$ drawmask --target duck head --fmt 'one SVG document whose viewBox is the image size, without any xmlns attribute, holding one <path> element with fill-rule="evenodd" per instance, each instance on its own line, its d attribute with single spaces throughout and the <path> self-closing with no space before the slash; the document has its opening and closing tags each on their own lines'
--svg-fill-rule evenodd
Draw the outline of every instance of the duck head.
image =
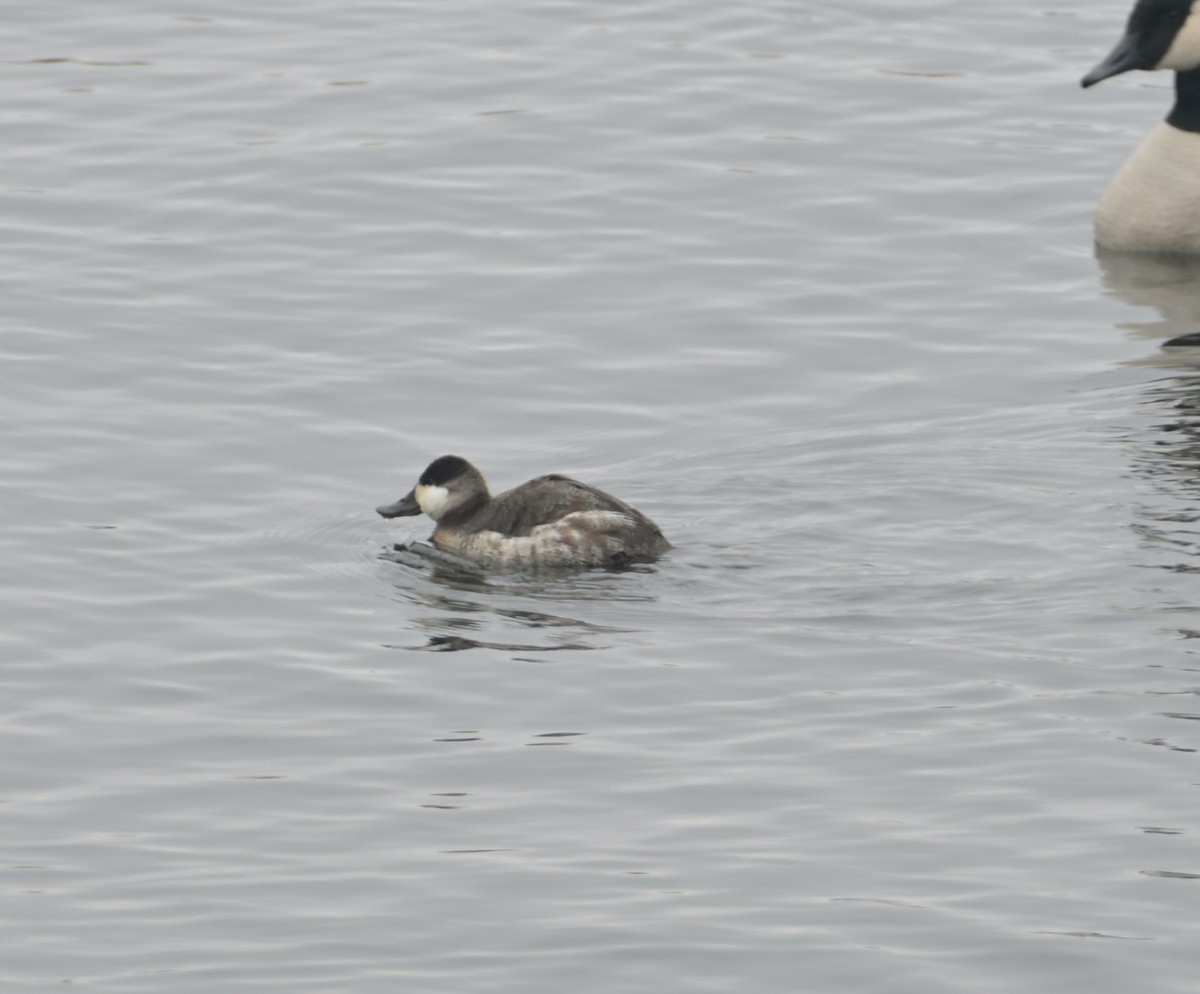
<svg viewBox="0 0 1200 994">
<path fill-rule="evenodd" d="M 447 517 L 464 508 L 477 505 L 481 500 L 485 502 L 489 497 L 486 481 L 475 467 L 459 456 L 445 455 L 433 461 L 422 473 L 418 482 L 409 493 L 394 503 L 376 507 L 377 513 L 386 518 L 417 515 L 424 513 L 436 521 Z"/>
</svg>

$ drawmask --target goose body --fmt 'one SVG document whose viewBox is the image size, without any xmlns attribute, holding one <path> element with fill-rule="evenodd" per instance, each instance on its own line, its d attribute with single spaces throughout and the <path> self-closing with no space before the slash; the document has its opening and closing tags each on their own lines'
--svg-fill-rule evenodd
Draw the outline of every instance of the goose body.
<svg viewBox="0 0 1200 994">
<path fill-rule="evenodd" d="M 424 471 L 410 493 L 394 503 L 376 508 L 384 518 L 426 514 L 437 522 L 430 540 L 438 549 L 491 566 L 530 568 L 545 566 L 609 566 L 655 559 L 671 547 L 656 524 L 631 506 L 597 488 L 557 474 L 538 477 L 493 498 L 481 473 L 462 457 L 447 455 L 436 459 Z"/>
<path fill-rule="evenodd" d="M 1131 69 L 1175 71 L 1175 103 L 1168 117 L 1149 134 L 1111 182 L 1095 208 L 1095 238 L 1101 248 L 1122 251 L 1200 253 L 1200 0 L 1138 0 L 1127 22 L 1125 33 L 1112 52 L 1080 81 L 1085 88 Z"/>
</svg>

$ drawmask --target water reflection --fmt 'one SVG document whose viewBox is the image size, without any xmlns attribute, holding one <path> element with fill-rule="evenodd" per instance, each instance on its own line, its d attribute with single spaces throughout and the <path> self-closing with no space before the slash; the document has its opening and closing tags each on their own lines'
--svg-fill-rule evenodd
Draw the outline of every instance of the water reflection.
<svg viewBox="0 0 1200 994">
<path fill-rule="evenodd" d="M 578 643 L 564 643 L 553 645 L 521 644 L 496 642 L 473 639 L 461 636 L 445 635 L 432 635 L 424 645 L 397 645 L 389 644 L 384 647 L 421 651 L 451 652 L 482 648 L 508 652 L 542 652 L 567 649 L 576 650 L 591 650 L 601 646 Z"/>
<path fill-rule="evenodd" d="M 651 596 L 612 582 L 612 578 L 627 574 L 655 574 L 656 568 L 653 564 L 637 563 L 575 571 L 555 569 L 529 573 L 511 572 L 494 572 L 463 558 L 442 552 L 421 542 L 404 545 L 396 545 L 380 554 L 379 558 L 408 568 L 409 574 L 421 574 L 437 585 L 465 592 L 502 592 L 536 597 L 548 594 L 558 599 L 651 601 Z"/>
<path fill-rule="evenodd" d="M 652 603 L 656 598 L 630 581 L 655 573 L 652 566 L 642 565 L 611 570 L 599 569 L 573 573 L 519 574 L 493 573 L 452 557 L 428 556 L 403 545 L 381 552 L 379 559 L 392 571 L 386 575 L 402 599 L 420 609 L 406 619 L 423 639 L 414 643 L 395 643 L 387 647 L 417 651 L 450 652 L 480 649 L 512 653 L 543 653 L 566 650 L 577 651 L 611 647 L 615 635 L 631 633 L 638 629 L 580 618 L 578 610 L 562 611 L 571 604 L 581 609 L 587 601 L 601 607 L 615 603 Z M 536 609 L 529 606 L 530 599 L 539 602 Z M 519 633 L 517 638 L 505 638 L 508 633 Z"/>
<path fill-rule="evenodd" d="M 1200 258 L 1113 252 L 1097 248 L 1097 257 L 1106 289 L 1129 304 L 1154 308 L 1161 315 L 1156 320 L 1122 323 L 1120 327 L 1141 338 L 1166 339 L 1200 331 Z M 1154 358 L 1163 358 L 1165 364 L 1173 364 L 1169 356 Z"/>
<path fill-rule="evenodd" d="M 1149 565 L 1179 573 L 1200 573 L 1200 425 L 1200 346 L 1181 348 L 1158 348 L 1134 364 L 1162 370 L 1163 374 L 1144 383 L 1137 412 L 1140 421 L 1122 434 L 1130 442 L 1131 468 L 1155 487 L 1140 504 L 1134 527 L 1145 548 L 1155 553 L 1155 561 Z M 1170 340 L 1200 332 L 1200 259 L 1188 257 L 1150 256 L 1097 251 L 1106 288 L 1129 304 L 1154 308 L 1158 318 L 1120 325 L 1137 337 L 1158 339 L 1161 347 Z"/>
</svg>

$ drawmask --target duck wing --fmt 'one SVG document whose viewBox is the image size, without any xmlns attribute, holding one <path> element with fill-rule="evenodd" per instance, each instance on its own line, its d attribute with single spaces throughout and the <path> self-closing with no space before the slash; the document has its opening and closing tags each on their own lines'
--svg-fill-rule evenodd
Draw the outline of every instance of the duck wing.
<svg viewBox="0 0 1200 994">
<path fill-rule="evenodd" d="M 483 513 L 471 521 L 471 531 L 494 531 L 507 536 L 529 536 L 534 528 L 556 522 L 570 514 L 586 511 L 608 511 L 623 515 L 635 522 L 650 524 L 649 519 L 630 506 L 599 489 L 559 474 L 552 474 L 533 479 L 491 499 Z"/>
</svg>

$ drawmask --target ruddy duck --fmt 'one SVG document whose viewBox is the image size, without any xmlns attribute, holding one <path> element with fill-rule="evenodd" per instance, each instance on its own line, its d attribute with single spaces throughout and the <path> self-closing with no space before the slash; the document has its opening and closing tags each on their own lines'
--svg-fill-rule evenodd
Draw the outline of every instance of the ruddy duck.
<svg viewBox="0 0 1200 994">
<path fill-rule="evenodd" d="M 1084 88 L 1132 69 L 1175 71 L 1175 104 L 1166 120 L 1153 129 L 1111 182 L 1098 203 L 1095 215 L 1095 237 L 1099 247 L 1112 250 L 1181 253 L 1200 253 L 1200 0 L 1138 0 L 1126 24 L 1125 34 L 1111 53 L 1080 81 Z"/>
<path fill-rule="evenodd" d="M 411 492 L 395 503 L 376 508 L 385 519 L 425 513 L 438 523 L 430 539 L 437 548 L 487 565 L 525 567 L 622 565 L 629 562 L 652 560 L 672 547 L 655 523 L 633 507 L 596 488 L 561 475 L 540 476 L 493 498 L 481 473 L 462 457 L 447 454 L 431 462 Z"/>
</svg>

